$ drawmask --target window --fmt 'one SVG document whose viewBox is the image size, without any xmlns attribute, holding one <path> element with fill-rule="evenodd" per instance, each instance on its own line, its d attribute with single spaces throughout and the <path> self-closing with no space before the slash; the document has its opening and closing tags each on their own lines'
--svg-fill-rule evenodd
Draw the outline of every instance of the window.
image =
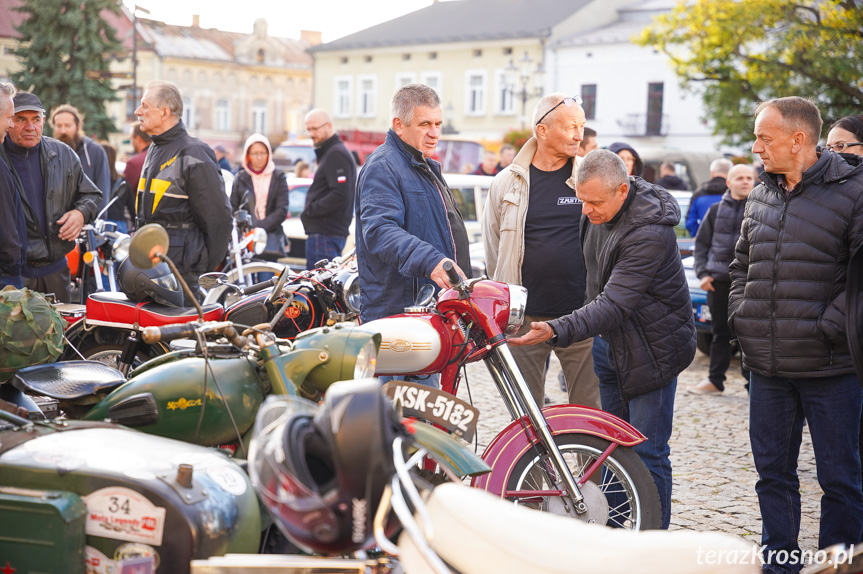
<svg viewBox="0 0 863 574">
<path fill-rule="evenodd" d="M 646 126 L 646 135 L 661 135 L 662 129 L 662 117 L 663 101 L 664 83 L 650 83 L 648 87 L 647 117 Z"/>
<path fill-rule="evenodd" d="M 231 131 L 231 112 L 229 100 L 221 99 L 216 101 L 216 120 L 215 122 L 217 131 Z"/>
<path fill-rule="evenodd" d="M 376 76 L 360 76 L 358 79 L 358 106 L 357 115 L 360 117 L 374 117 L 376 114 Z"/>
<path fill-rule="evenodd" d="M 252 126 L 253 132 L 263 134 L 267 134 L 268 124 L 268 104 L 266 100 L 259 100 L 254 101 L 252 105 Z"/>
<path fill-rule="evenodd" d="M 416 74 L 414 73 L 405 72 L 403 73 L 396 74 L 395 79 L 395 91 L 409 84 L 416 82 Z"/>
<path fill-rule="evenodd" d="M 515 115 L 514 102 L 514 95 L 512 89 L 507 83 L 506 71 L 498 68 L 495 72 L 495 113 L 498 115 Z"/>
<path fill-rule="evenodd" d="M 336 117 L 344 118 L 351 117 L 352 97 L 352 77 L 348 76 L 341 76 L 334 79 L 334 107 Z"/>
<path fill-rule="evenodd" d="M 371 63 L 373 60 L 372 56 L 365 56 L 364 59 L 365 63 Z"/>
<path fill-rule="evenodd" d="M 195 125 L 194 121 L 195 117 L 195 113 L 194 102 L 191 97 L 185 96 L 183 99 L 183 109 L 182 120 L 188 129 L 191 130 L 195 129 Z"/>
<path fill-rule="evenodd" d="M 434 72 L 423 72 L 420 77 L 420 82 L 430 87 L 435 90 L 439 97 L 442 97 L 442 73 L 436 71 Z"/>
<path fill-rule="evenodd" d="M 340 64 L 344 65 L 348 64 L 348 57 L 341 57 L 340 60 Z"/>
<path fill-rule="evenodd" d="M 476 57 L 482 57 L 482 49 L 477 49 L 473 50 L 473 56 Z"/>
<path fill-rule="evenodd" d="M 436 52 L 429 52 L 429 59 L 432 60 L 437 59 L 438 55 L 438 53 Z"/>
<path fill-rule="evenodd" d="M 466 98 L 465 105 L 466 115 L 485 115 L 486 86 L 486 71 L 466 71 Z"/>
<path fill-rule="evenodd" d="M 404 53 L 402 56 L 403 61 L 407 61 L 411 60 L 411 54 L 409 53 Z"/>
<path fill-rule="evenodd" d="M 260 48 L 257 52 L 256 61 L 259 65 L 264 63 L 266 59 L 265 50 Z"/>
<path fill-rule="evenodd" d="M 583 101 L 582 105 L 585 115 L 585 119 L 590 120 L 596 119 L 596 100 L 597 88 L 596 84 L 581 85 L 581 97 Z"/>
</svg>

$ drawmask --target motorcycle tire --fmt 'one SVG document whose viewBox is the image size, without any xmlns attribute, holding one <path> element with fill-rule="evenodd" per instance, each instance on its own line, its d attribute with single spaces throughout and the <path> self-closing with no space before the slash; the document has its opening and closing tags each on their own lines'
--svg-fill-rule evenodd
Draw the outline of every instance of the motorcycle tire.
<svg viewBox="0 0 863 574">
<path fill-rule="evenodd" d="M 629 447 L 618 446 L 608 457 L 601 468 L 594 473 L 582 489 L 589 512 L 581 519 L 606 526 L 636 530 L 657 529 L 661 527 L 661 510 L 657 488 L 649 470 L 637 454 Z M 575 433 L 555 434 L 555 440 L 576 481 L 606 449 L 610 443 L 597 437 Z M 529 449 L 516 461 L 506 485 L 506 490 L 538 490 L 554 488 L 548 485 L 544 473 L 538 465 L 540 458 L 536 449 Z M 561 499 L 557 497 L 544 497 L 542 503 L 528 502 L 523 504 L 528 507 L 565 515 Z"/>
<path fill-rule="evenodd" d="M 81 321 L 68 329 L 65 334 L 67 343 L 59 360 L 80 360 L 82 355 L 84 359 L 98 361 L 114 368 L 118 368 L 118 363 L 129 331 L 125 330 L 106 327 L 95 327 L 89 331 L 84 328 L 84 322 Z M 168 352 L 168 348 L 160 342 L 151 346 L 139 341 L 135 359 L 132 365 L 133 369 L 151 359 L 164 354 Z"/>
</svg>

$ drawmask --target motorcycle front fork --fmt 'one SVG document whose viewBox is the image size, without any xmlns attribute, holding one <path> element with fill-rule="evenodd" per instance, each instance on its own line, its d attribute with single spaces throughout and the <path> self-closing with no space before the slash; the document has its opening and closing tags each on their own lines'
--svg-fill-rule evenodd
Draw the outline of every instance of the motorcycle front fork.
<svg viewBox="0 0 863 574">
<path fill-rule="evenodd" d="M 118 362 L 117 369 L 122 373 L 124 377 L 127 377 L 136 357 L 138 342 L 137 334 L 135 331 L 131 331 L 124 345 Z"/>
<path fill-rule="evenodd" d="M 579 516 L 588 511 L 581 491 L 554 439 L 547 422 L 540 408 L 534 400 L 526 381 L 519 371 L 517 364 L 508 346 L 504 343 L 494 348 L 485 360 L 487 366 L 510 413 L 514 420 L 523 420 L 526 416 L 546 451 L 548 459 L 556 473 L 557 480 L 555 486 L 562 487 L 569 495 L 562 497 L 568 511 L 573 511 Z"/>
</svg>

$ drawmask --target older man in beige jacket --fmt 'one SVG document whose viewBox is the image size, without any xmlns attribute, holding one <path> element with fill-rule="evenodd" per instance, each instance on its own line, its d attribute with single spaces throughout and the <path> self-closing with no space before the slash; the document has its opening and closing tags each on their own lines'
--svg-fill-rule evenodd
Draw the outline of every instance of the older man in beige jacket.
<svg viewBox="0 0 863 574">
<path fill-rule="evenodd" d="M 580 241 L 582 206 L 575 194 L 576 155 L 583 136 L 585 118 L 580 99 L 556 93 L 541 98 L 533 113 L 533 136 L 520 151 L 511 165 L 497 175 L 491 185 L 483 220 L 483 228 L 488 274 L 495 280 L 522 285 L 529 289 L 524 324 L 518 335 L 526 334 L 532 321 L 544 321 L 566 315 L 583 306 L 586 280 Z M 561 363 L 566 381 L 569 403 L 600 407 L 598 381 L 593 369 L 591 338 L 564 348 L 556 348 L 546 345 L 514 347 L 512 351 L 537 403 L 543 403 L 546 359 L 553 350 Z"/>
</svg>

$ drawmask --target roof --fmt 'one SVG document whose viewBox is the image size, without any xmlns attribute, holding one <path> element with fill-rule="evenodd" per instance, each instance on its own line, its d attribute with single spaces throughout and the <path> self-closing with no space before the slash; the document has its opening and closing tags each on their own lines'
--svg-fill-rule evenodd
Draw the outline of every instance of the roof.
<svg viewBox="0 0 863 574">
<path fill-rule="evenodd" d="M 425 8 L 325 44 L 313 47 L 310 51 L 328 51 L 467 41 L 550 37 L 555 26 L 591 2 L 590 0 L 459 0 L 443 2 L 437 2 Z"/>
<path fill-rule="evenodd" d="M 675 0 L 645 0 L 641 2 L 618 9 L 618 18 L 608 24 L 591 30 L 587 30 L 561 39 L 554 44 L 557 46 L 576 46 L 618 43 L 629 43 L 632 37 L 638 34 L 647 27 L 655 16 L 669 12 L 675 7 Z"/>
</svg>

